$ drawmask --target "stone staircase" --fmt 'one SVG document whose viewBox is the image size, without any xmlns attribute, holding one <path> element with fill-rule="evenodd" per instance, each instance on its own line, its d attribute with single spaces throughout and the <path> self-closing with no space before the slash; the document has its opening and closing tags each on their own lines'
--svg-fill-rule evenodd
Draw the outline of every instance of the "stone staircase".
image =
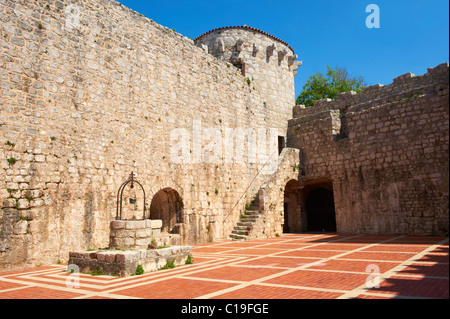
<svg viewBox="0 0 450 319">
<path fill-rule="evenodd" d="M 261 217 L 261 213 L 259 207 L 259 193 L 253 200 L 251 204 L 240 217 L 240 221 L 236 225 L 232 231 L 229 237 L 230 240 L 244 240 L 248 239 L 250 232 L 257 220 Z"/>
</svg>

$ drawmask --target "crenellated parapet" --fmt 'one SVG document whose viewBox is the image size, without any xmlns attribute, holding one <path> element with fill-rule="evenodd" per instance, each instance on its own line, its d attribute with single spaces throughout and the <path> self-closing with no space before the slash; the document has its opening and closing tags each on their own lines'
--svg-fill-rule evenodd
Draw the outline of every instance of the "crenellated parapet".
<svg viewBox="0 0 450 319">
<path fill-rule="evenodd" d="M 392 104 L 394 102 L 425 94 L 429 92 L 441 89 L 441 85 L 448 85 L 449 81 L 449 65 L 447 61 L 433 68 L 428 68 L 426 73 L 422 75 L 416 76 L 412 73 L 407 73 L 394 78 L 392 83 L 387 85 L 376 84 L 365 88 L 361 93 L 350 91 L 339 94 L 335 100 L 329 99 L 323 99 L 315 101 L 313 107 L 306 107 L 299 105 L 294 106 L 293 111 L 293 118 L 309 118 L 307 117 L 317 118 L 319 114 L 326 114 L 327 111 L 336 110 L 344 110 L 347 112 L 359 112 L 376 105 Z"/>
<path fill-rule="evenodd" d="M 291 109 L 295 102 L 295 98 L 294 77 L 296 76 L 298 68 L 302 63 L 298 58 L 291 46 L 282 40 L 258 29 L 250 27 L 244 26 L 225 27 L 212 30 L 201 35 L 194 40 L 197 46 L 203 46 L 207 52 L 219 59 L 227 62 L 230 67 L 233 66 L 239 69 L 247 80 L 250 89 L 259 91 L 265 98 L 266 106 L 277 112 L 281 112 L 286 115 L 287 120 L 291 115 Z"/>
</svg>

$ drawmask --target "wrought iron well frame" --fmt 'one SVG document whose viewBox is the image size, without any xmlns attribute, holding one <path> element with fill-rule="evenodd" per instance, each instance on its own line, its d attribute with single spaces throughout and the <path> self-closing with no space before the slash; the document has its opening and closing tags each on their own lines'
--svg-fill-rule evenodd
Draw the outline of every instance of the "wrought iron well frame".
<svg viewBox="0 0 450 319">
<path fill-rule="evenodd" d="M 117 199 L 116 216 L 116 220 L 121 220 L 122 218 L 122 208 L 123 192 L 127 184 L 131 183 L 130 188 L 134 188 L 134 183 L 138 184 L 141 188 L 143 192 L 144 196 L 143 207 L 143 216 L 142 220 L 145 220 L 145 212 L 146 198 L 145 191 L 142 185 L 139 181 L 135 180 L 134 177 L 135 176 L 133 172 L 131 172 L 128 179 L 120 186 L 117 195 Z"/>
</svg>

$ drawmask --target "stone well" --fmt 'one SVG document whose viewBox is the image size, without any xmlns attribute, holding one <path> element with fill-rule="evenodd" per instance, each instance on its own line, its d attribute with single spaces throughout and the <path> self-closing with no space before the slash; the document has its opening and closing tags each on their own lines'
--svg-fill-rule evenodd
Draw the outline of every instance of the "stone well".
<svg viewBox="0 0 450 319">
<path fill-rule="evenodd" d="M 148 247 L 155 238 L 161 234 L 162 220 L 152 220 L 148 219 L 146 220 L 117 220 L 111 221 L 110 228 L 110 241 L 109 248 L 113 249 L 132 250 L 147 249 Z"/>
<path fill-rule="evenodd" d="M 192 256 L 192 246 L 180 246 L 180 235 L 161 233 L 162 220 L 146 220 L 115 220 L 110 223 L 110 244 L 108 249 L 101 249 L 94 251 L 75 251 L 69 253 L 69 261 L 68 270 L 74 269 L 83 273 L 95 271 L 101 271 L 105 275 L 112 275 L 125 276 L 135 274 L 137 269 L 138 265 L 142 266 L 144 273 L 157 270 L 165 266 L 168 262 L 172 262 L 176 266 L 185 264 L 189 256 Z"/>
<path fill-rule="evenodd" d="M 155 271 L 166 265 L 168 261 L 173 261 L 175 266 L 185 265 L 189 255 L 192 256 L 192 247 L 188 246 L 171 246 L 171 247 L 159 249 L 145 249 L 132 251 L 112 250 L 82 251 L 69 252 L 69 257 L 68 270 L 75 269 L 74 264 L 79 268 L 76 270 L 82 273 L 91 272 L 97 270 L 102 270 L 103 275 L 124 276 L 135 274 L 138 265 L 141 265 L 145 273 Z"/>
</svg>

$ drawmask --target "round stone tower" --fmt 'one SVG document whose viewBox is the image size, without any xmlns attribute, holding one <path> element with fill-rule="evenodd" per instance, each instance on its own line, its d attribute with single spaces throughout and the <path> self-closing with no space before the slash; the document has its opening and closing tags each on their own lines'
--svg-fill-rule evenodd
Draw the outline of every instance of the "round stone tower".
<svg viewBox="0 0 450 319">
<path fill-rule="evenodd" d="M 212 30 L 201 35 L 194 40 L 196 45 L 202 47 L 215 57 L 224 61 L 240 69 L 250 87 L 258 90 L 265 100 L 267 106 L 273 108 L 282 113 L 288 118 L 292 118 L 292 108 L 295 104 L 295 95 L 294 78 L 297 72 L 297 68 L 301 65 L 301 61 L 297 61 L 297 56 L 292 48 L 285 42 L 263 31 L 244 25 L 245 26 L 224 27 Z"/>
</svg>

